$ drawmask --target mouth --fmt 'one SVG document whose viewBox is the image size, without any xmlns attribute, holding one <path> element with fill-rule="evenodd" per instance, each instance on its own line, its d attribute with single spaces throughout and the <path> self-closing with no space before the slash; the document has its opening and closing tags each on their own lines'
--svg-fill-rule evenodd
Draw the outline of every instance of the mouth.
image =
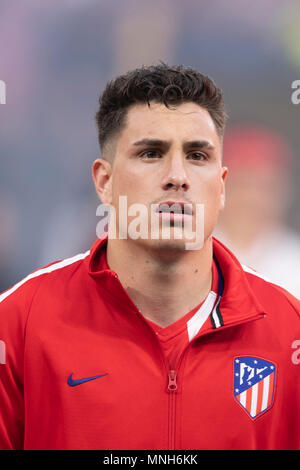
<svg viewBox="0 0 300 470">
<path fill-rule="evenodd" d="M 192 216 L 193 212 L 192 205 L 193 204 L 182 201 L 163 201 L 157 205 L 156 212 L 160 214 L 168 214 L 170 217 L 173 213 L 173 215 L 180 216 Z"/>
<path fill-rule="evenodd" d="M 160 218 L 176 221 L 174 220 L 183 220 L 189 218 L 193 215 L 193 211 L 192 204 L 182 201 L 164 201 L 157 204 L 156 211 Z"/>
</svg>

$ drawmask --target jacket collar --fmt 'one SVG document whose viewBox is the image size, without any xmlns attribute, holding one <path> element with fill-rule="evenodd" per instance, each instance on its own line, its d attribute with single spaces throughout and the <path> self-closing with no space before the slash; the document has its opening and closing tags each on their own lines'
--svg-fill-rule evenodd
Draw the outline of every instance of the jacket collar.
<svg viewBox="0 0 300 470">
<path fill-rule="evenodd" d="M 214 255 L 218 261 L 224 278 L 224 289 L 220 305 L 220 310 L 225 324 L 239 323 L 251 318 L 259 316 L 264 317 L 266 313 L 256 296 L 248 281 L 247 276 L 241 264 L 230 250 L 218 240 L 213 237 L 213 251 Z"/>
<path fill-rule="evenodd" d="M 247 277 L 240 263 L 230 250 L 217 239 L 213 237 L 213 252 L 214 256 L 217 261 L 223 277 L 224 285 L 219 306 L 222 326 L 241 323 L 248 320 L 263 317 L 266 313 L 248 282 Z M 105 234 L 95 242 L 91 248 L 90 255 L 84 260 L 87 264 L 88 273 L 94 280 L 97 284 L 97 288 L 100 290 L 102 295 L 107 296 L 113 301 L 121 305 L 123 309 L 128 308 L 131 310 L 138 311 L 137 307 L 128 295 L 118 279 L 117 273 L 109 269 L 99 269 L 99 256 L 106 247 L 108 238 L 107 234 Z"/>
</svg>

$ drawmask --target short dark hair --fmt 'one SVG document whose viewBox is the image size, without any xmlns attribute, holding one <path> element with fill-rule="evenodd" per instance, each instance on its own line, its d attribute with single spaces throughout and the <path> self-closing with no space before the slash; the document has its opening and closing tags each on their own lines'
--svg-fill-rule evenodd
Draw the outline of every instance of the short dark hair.
<svg viewBox="0 0 300 470">
<path fill-rule="evenodd" d="M 130 106 L 141 103 L 150 105 L 151 101 L 164 104 L 169 108 L 185 102 L 194 102 L 207 110 L 215 124 L 219 137 L 223 136 L 227 117 L 225 109 L 222 90 L 218 88 L 212 79 L 194 69 L 180 65 L 171 67 L 164 63 L 158 65 L 146 66 L 133 70 L 110 81 L 107 85 L 99 99 L 99 108 L 96 114 L 96 121 L 98 129 L 98 136 L 100 147 L 102 152 L 107 141 L 121 130 L 124 125 L 127 112 Z"/>
</svg>

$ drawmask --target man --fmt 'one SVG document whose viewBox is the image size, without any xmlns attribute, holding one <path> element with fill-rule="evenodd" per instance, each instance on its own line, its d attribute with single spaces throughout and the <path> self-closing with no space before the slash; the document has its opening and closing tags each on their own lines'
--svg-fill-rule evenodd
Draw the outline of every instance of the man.
<svg viewBox="0 0 300 470">
<path fill-rule="evenodd" d="M 239 263 L 232 253 L 211 235 L 224 204 L 226 168 L 222 166 L 222 142 L 226 117 L 221 91 L 210 78 L 188 68 L 160 65 L 135 70 L 110 82 L 101 97 L 97 120 L 102 158 L 95 161 L 92 170 L 95 187 L 103 203 L 112 208 L 108 235 L 101 236 L 88 252 L 52 264 L 33 273 L 0 296 L 1 339 L 5 347 L 6 359 L 1 366 L 0 411 L 0 448 L 14 449 L 300 449 L 299 367 L 300 343 L 299 302 L 285 291 Z M 133 229 L 135 203 L 143 207 L 139 220 L 143 237 Z M 128 212 L 124 211 L 123 198 L 126 197 Z M 145 224 L 151 229 L 145 237 Z"/>
</svg>

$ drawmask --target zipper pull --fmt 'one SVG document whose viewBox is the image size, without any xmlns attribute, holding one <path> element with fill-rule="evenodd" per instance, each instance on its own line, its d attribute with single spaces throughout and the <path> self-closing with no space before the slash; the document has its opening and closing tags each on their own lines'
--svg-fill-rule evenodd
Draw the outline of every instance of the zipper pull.
<svg viewBox="0 0 300 470">
<path fill-rule="evenodd" d="M 176 375 L 176 371 L 172 370 L 170 370 L 168 376 L 169 380 L 168 385 L 168 390 L 172 391 L 176 391 L 177 390 Z"/>
</svg>

